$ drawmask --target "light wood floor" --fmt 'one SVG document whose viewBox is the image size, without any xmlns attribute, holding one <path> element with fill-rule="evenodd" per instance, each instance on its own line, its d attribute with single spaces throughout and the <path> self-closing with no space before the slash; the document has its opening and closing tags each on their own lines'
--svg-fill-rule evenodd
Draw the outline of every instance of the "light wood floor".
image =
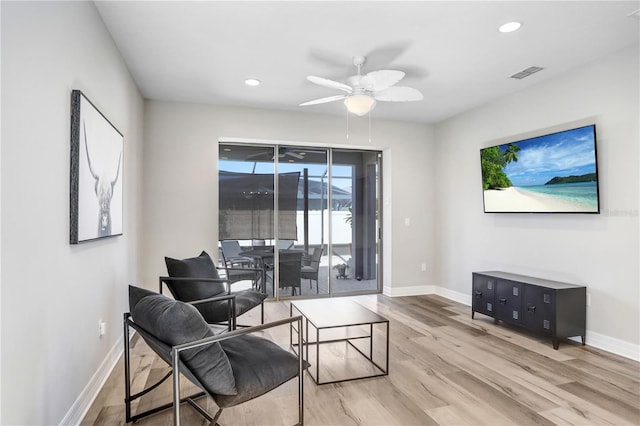
<svg viewBox="0 0 640 426">
<path fill-rule="evenodd" d="M 356 301 L 390 319 L 390 371 L 389 376 L 318 386 L 305 373 L 305 424 L 312 425 L 537 425 L 543 424 L 580 425 L 612 424 L 617 425 L 640 425 L 640 363 L 593 348 L 566 341 L 561 343 L 559 350 L 553 350 L 550 341 L 502 324 L 494 325 L 493 320 L 477 313 L 475 321 L 470 318 L 470 308 L 437 296 L 420 296 L 391 298 L 381 295 L 353 297 Z M 296 384 L 294 380 L 260 398 L 224 411 L 220 419 L 222 425 L 291 425 L 297 421 Z M 121 361 L 113 372 L 83 421 L 82 425 L 116 425 L 124 423 L 124 375 Z M 145 383 L 163 375 L 167 368 L 141 340 L 134 337 L 132 355 L 134 391 L 140 390 Z M 167 385 L 142 398 L 133 411 L 171 400 L 170 379 Z M 289 316 L 288 302 L 270 302 L 265 305 L 266 321 Z M 181 409 L 183 424 L 198 425 L 207 423 L 187 405 Z M 144 425 L 169 425 L 172 421 L 171 412 L 166 412 L 138 421 Z M 272 331 L 269 338 L 288 346 L 288 328 Z M 349 355 L 338 353 L 333 358 L 348 362 Z M 217 406 L 210 400 L 203 403 L 214 413 Z M 256 313 L 247 322 L 256 324 Z"/>
</svg>

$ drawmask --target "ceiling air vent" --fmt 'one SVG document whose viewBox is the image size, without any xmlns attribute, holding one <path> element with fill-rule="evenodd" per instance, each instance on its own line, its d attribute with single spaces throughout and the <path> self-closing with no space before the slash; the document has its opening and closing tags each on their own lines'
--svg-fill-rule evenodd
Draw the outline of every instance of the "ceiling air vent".
<svg viewBox="0 0 640 426">
<path fill-rule="evenodd" d="M 521 79 L 522 79 L 531 75 L 539 71 L 544 70 L 542 69 L 544 68 L 540 67 L 533 66 L 528 68 L 510 76 L 510 78 Z"/>
</svg>

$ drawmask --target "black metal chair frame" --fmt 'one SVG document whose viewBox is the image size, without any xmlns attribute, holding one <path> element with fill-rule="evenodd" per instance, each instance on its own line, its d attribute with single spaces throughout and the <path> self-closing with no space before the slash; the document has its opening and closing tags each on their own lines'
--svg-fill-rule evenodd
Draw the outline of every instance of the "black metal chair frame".
<svg viewBox="0 0 640 426">
<path fill-rule="evenodd" d="M 235 296 L 231 290 L 231 285 L 227 279 L 217 278 L 178 277 L 173 277 L 161 276 L 159 279 L 159 293 L 163 295 L 163 284 L 172 281 L 190 281 L 220 283 L 220 282 L 225 283 L 227 294 L 223 296 L 217 296 L 212 298 L 204 299 L 188 303 L 193 304 L 197 304 L 223 300 L 230 296 L 234 297 L 228 307 L 228 318 L 231 318 L 227 323 L 229 331 L 233 331 L 238 327 L 251 327 L 247 325 L 237 324 L 237 321 L 235 305 Z M 260 304 L 261 314 L 261 324 L 264 324 L 264 301 Z"/>
<path fill-rule="evenodd" d="M 180 426 L 180 405 L 186 402 L 213 425 L 218 425 L 217 421 L 222 413 L 223 408 L 218 408 L 217 412 L 212 416 L 194 400 L 210 395 L 205 391 L 198 392 L 181 398 L 180 393 L 180 373 L 192 377 L 196 380 L 189 379 L 198 387 L 203 388 L 198 382 L 198 380 L 180 360 L 180 353 L 186 350 L 212 344 L 217 342 L 287 324 L 293 328 L 293 322 L 297 322 L 298 331 L 302 329 L 302 319 L 300 315 L 240 330 L 236 330 L 187 343 L 171 347 L 171 359 L 167 360 L 160 356 L 171 368 L 169 372 L 157 382 L 135 395 L 131 395 L 130 346 L 130 327 L 148 339 L 159 341 L 155 337 L 145 331 L 132 320 L 130 313 L 124 313 L 124 320 L 125 401 L 126 423 L 134 422 L 148 416 L 173 408 L 174 425 Z M 155 389 L 168 379 L 173 374 L 173 398 L 172 403 L 165 404 L 131 416 L 131 403 Z M 304 404 L 303 381 L 304 361 L 302 356 L 298 354 L 298 425 L 304 425 Z M 221 300 L 227 299 L 232 300 L 233 296 L 223 296 L 196 302 L 198 303 L 212 301 L 212 299 Z M 298 333 L 298 347 L 302 347 L 302 333 Z"/>
<path fill-rule="evenodd" d="M 131 395 L 130 347 L 130 327 L 142 334 L 150 335 L 142 330 L 132 321 L 130 313 L 125 313 L 123 318 L 124 334 L 124 355 L 125 387 L 125 413 L 126 423 L 135 422 L 140 419 L 168 409 L 172 407 L 174 403 L 165 404 L 137 414 L 132 415 L 131 410 L 131 403 L 152 391 L 158 387 L 170 377 L 173 371 L 171 370 L 157 382 L 138 393 Z M 188 304 L 196 305 L 202 303 L 227 300 L 229 303 L 229 319 L 228 324 L 232 323 L 233 313 L 235 313 L 235 295 L 225 295 L 192 302 Z M 197 411 L 206 413 L 194 400 L 205 396 L 205 392 L 200 392 L 188 396 L 182 399 L 181 403 L 187 402 L 194 407 Z M 214 420 L 205 416 L 210 421 Z"/>
</svg>

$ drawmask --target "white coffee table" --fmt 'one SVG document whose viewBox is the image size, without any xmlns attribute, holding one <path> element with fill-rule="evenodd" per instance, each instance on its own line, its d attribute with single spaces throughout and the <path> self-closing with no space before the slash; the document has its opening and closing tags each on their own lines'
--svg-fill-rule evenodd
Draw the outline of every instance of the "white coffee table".
<svg viewBox="0 0 640 426">
<path fill-rule="evenodd" d="M 291 345 L 296 350 L 294 333 L 302 332 L 302 357 L 312 365 L 307 371 L 317 385 L 388 375 L 389 363 L 389 320 L 353 301 L 345 298 L 322 298 L 315 299 L 291 301 L 290 313 L 292 317 L 296 311 L 302 316 L 302 330 L 298 330 L 292 324 L 290 333 Z M 329 353 L 333 350 L 342 354 L 330 363 L 323 363 L 320 356 L 321 352 Z M 374 341 L 384 343 L 383 351 L 374 351 Z M 321 346 L 337 345 L 339 346 L 322 351 Z M 309 360 L 309 348 L 315 359 Z M 354 358 L 367 360 L 366 366 L 360 361 Z M 342 366 L 350 371 L 341 370 Z M 351 366 L 344 367 L 350 362 Z"/>
</svg>

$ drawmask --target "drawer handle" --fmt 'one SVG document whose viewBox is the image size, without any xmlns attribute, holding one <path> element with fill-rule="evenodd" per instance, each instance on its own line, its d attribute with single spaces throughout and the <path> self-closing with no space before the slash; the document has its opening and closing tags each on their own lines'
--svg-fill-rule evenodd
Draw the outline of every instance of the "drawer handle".
<svg viewBox="0 0 640 426">
<path fill-rule="evenodd" d="M 499 301 L 500 304 L 506 305 L 507 303 L 507 299 L 505 298 L 500 298 Z"/>
<path fill-rule="evenodd" d="M 528 306 L 527 309 L 530 312 L 535 312 L 536 308 L 535 306 Z"/>
<path fill-rule="evenodd" d="M 480 298 L 481 297 L 483 293 L 480 291 L 476 291 L 475 294 L 476 298 Z"/>
</svg>

